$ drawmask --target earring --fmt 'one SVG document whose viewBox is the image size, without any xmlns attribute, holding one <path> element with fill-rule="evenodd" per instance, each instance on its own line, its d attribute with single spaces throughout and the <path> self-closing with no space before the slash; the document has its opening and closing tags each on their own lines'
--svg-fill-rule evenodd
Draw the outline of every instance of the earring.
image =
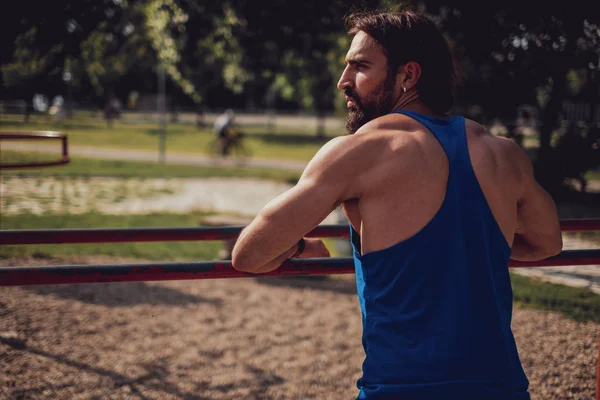
<svg viewBox="0 0 600 400">
<path fill-rule="evenodd" d="M 402 89 L 403 89 L 403 93 L 406 93 L 407 91 L 406 87 L 403 86 Z"/>
</svg>

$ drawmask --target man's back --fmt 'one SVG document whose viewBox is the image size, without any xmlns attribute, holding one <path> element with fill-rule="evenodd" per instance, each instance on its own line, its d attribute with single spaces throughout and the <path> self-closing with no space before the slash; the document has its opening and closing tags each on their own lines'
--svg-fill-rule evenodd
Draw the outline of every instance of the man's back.
<svg viewBox="0 0 600 400">
<path fill-rule="evenodd" d="M 379 250 L 409 238 L 422 229 L 433 217 L 441 205 L 445 195 L 449 169 L 448 159 L 441 145 L 424 125 L 406 115 L 394 114 L 379 119 L 374 130 L 372 125 L 365 125 L 367 140 L 378 143 L 368 145 L 370 154 L 364 153 L 374 167 L 365 171 L 365 175 L 357 179 L 357 191 L 363 193 L 359 202 L 356 198 L 343 204 L 354 229 L 361 233 L 363 253 Z M 465 119 L 466 134 L 471 162 L 479 183 L 489 206 L 507 242 L 511 246 L 517 222 L 517 204 L 522 192 L 523 171 L 521 150 L 511 141 L 489 135 L 481 125 Z M 353 139 L 359 139 L 360 131 Z"/>
<path fill-rule="evenodd" d="M 400 110 L 405 115 L 381 121 L 376 131 L 369 130 L 370 140 L 383 145 L 379 151 L 366 155 L 370 167 L 358 179 L 360 197 L 347 207 L 354 227 L 352 231 L 358 293 L 363 317 L 363 343 L 366 356 L 363 366 L 363 376 L 358 383 L 361 400 L 393 397 L 422 399 L 451 394 L 466 399 L 528 399 L 526 377 L 521 367 L 511 328 L 512 293 L 507 269 L 511 251 L 509 244 L 516 225 L 516 209 L 521 190 L 519 170 L 510 167 L 505 143 L 485 134 L 480 127 L 471 122 L 467 125 L 462 117 L 440 118 Z M 497 199 L 497 213 L 504 221 L 508 237 L 502 231 L 485 197 Z M 499 186 L 488 185 L 489 191 L 484 193 L 479 182 L 491 179 Z M 474 153 L 477 164 L 472 164 L 470 153 Z M 394 131 L 394 122 L 404 126 Z"/>
<path fill-rule="evenodd" d="M 362 252 L 366 253 L 385 248 L 410 237 L 422 229 L 438 210 L 444 198 L 448 176 L 448 160 L 440 144 L 426 127 L 409 116 L 398 114 L 390 114 L 366 124 L 354 135 L 340 139 L 350 142 L 340 146 L 350 148 L 361 157 L 354 163 L 362 167 L 351 188 L 347 191 L 349 200 L 344 202 L 344 209 L 349 220 L 362 237 Z M 520 260 L 539 259 L 560 251 L 561 243 L 555 236 L 560 233 L 557 218 L 543 219 L 543 215 L 555 215 L 556 211 L 552 199 L 535 181 L 531 164 L 523 150 L 510 140 L 493 136 L 476 122 L 465 119 L 465 131 L 470 161 L 480 187 L 499 227 L 508 244 L 513 247 L 512 258 Z M 548 243 L 557 243 L 556 250 L 549 248 Z M 515 233 L 521 234 L 514 244 Z"/>
</svg>

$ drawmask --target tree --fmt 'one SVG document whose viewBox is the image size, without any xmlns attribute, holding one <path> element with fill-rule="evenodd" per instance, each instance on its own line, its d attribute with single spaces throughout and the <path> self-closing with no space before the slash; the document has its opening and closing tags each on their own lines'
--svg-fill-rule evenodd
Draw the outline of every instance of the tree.
<svg viewBox="0 0 600 400">
<path fill-rule="evenodd" d="M 586 71 L 588 89 L 595 93 L 594 98 L 598 98 L 598 87 L 592 84 L 593 77 L 598 78 L 600 59 L 600 18 L 591 2 L 578 2 L 565 8 L 563 3 L 536 3 L 524 5 L 516 2 L 500 2 L 472 3 L 467 6 L 463 2 L 427 0 L 423 3 L 453 40 L 463 68 L 467 73 L 467 84 L 462 89 L 462 100 L 482 105 L 489 115 L 514 118 L 516 107 L 520 104 L 527 103 L 539 106 L 541 117 L 540 144 L 535 163 L 538 180 L 554 194 L 560 188 L 562 178 L 552 167 L 556 155 L 552 147 L 551 138 L 554 131 L 560 127 L 560 117 L 563 101 L 569 97 L 569 75 L 574 71 Z"/>
<path fill-rule="evenodd" d="M 26 86 L 31 90 L 33 83 L 38 77 L 42 77 L 45 88 L 54 87 L 56 91 L 65 91 L 66 82 L 81 89 L 85 96 L 92 89 L 95 99 L 103 99 L 114 92 L 116 87 L 124 83 L 156 81 L 156 68 L 159 64 L 164 67 L 172 82 L 194 101 L 199 101 L 193 85 L 180 71 L 181 63 L 180 51 L 186 40 L 185 27 L 188 17 L 175 1 L 167 0 L 138 1 L 106 0 L 99 2 L 62 0 L 33 6 L 26 1 L 24 6 L 16 8 L 15 18 L 20 22 L 11 26 L 19 31 L 11 60 L 3 63 L 3 86 L 7 88 Z M 3 53 L 3 60 L 9 58 Z"/>
</svg>

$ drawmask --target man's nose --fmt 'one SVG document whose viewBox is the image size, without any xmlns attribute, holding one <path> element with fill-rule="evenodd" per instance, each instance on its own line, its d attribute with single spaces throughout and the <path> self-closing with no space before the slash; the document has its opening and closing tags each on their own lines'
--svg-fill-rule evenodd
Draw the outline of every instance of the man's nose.
<svg viewBox="0 0 600 400">
<path fill-rule="evenodd" d="M 349 87 L 352 87 L 353 83 L 350 74 L 348 70 L 348 66 L 347 66 L 342 73 L 342 74 L 337 84 L 337 88 L 340 90 L 344 90 Z"/>
</svg>

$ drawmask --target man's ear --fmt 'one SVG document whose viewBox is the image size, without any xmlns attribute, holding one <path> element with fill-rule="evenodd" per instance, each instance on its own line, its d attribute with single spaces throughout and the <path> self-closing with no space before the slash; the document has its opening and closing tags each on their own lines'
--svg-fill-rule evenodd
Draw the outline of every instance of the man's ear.
<svg viewBox="0 0 600 400">
<path fill-rule="evenodd" d="M 406 88 L 408 90 L 416 86 L 417 83 L 420 78 L 422 70 L 420 64 L 414 61 L 410 61 L 405 64 L 401 65 L 398 69 L 397 81 L 401 83 L 401 86 Z"/>
</svg>

